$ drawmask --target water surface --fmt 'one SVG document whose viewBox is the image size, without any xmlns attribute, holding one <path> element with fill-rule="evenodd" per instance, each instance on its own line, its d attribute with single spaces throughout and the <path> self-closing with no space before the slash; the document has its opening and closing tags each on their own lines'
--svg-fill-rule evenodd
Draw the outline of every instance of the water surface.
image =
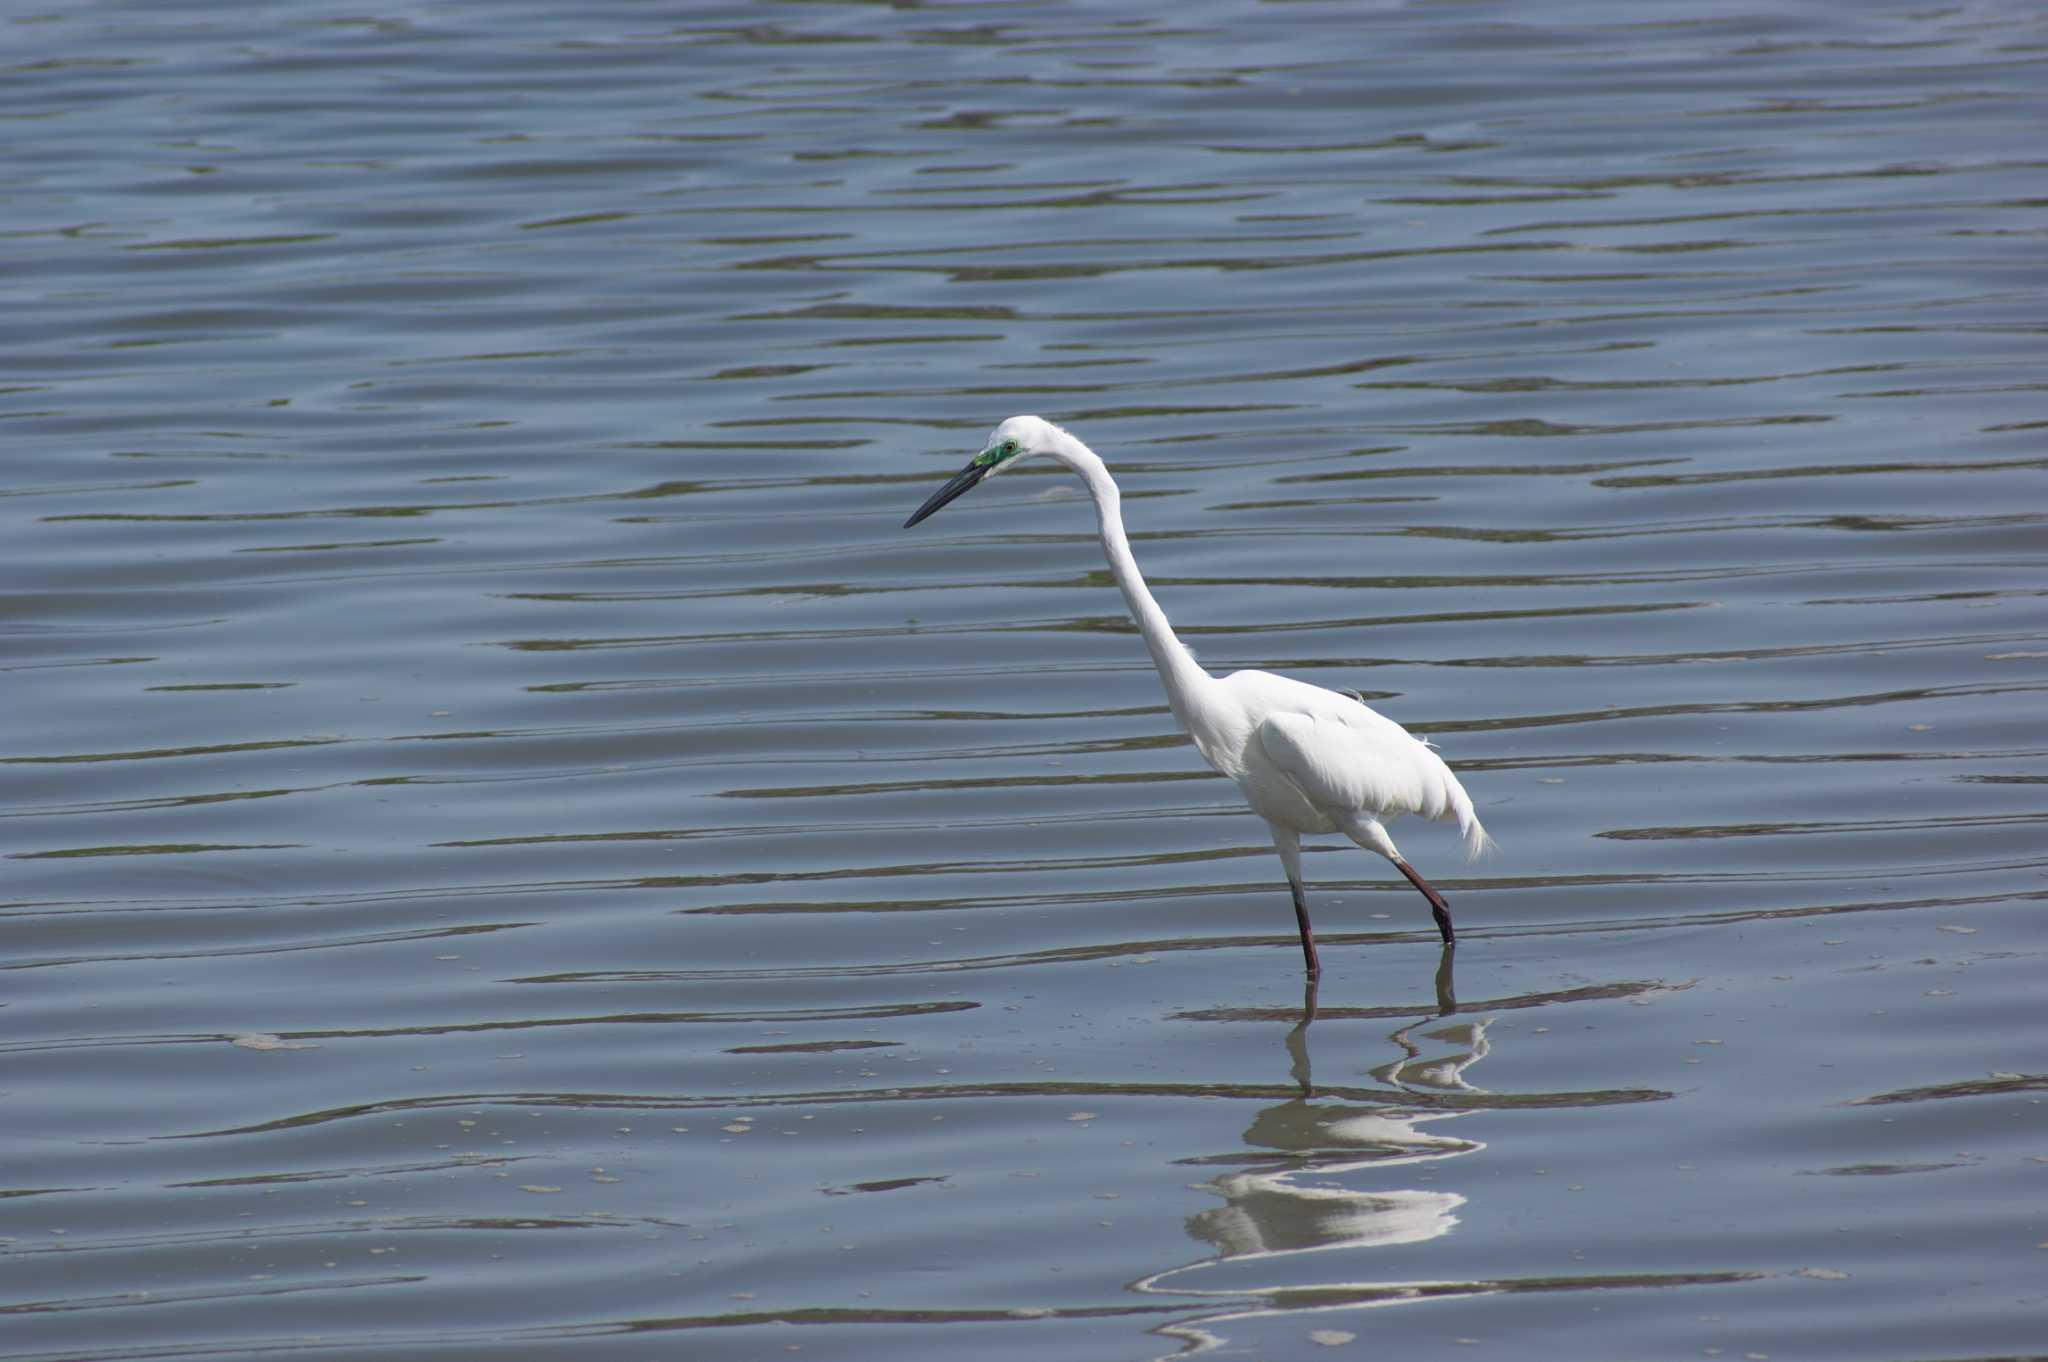
<svg viewBox="0 0 2048 1362">
<path fill-rule="evenodd" d="M 2038 1351 L 2045 1333 L 2044 741 L 2043 18 L 2035 6 L 1218 5 L 972 5 L 78 7 L 10 18 L 0 105 L 7 258 L 0 675 L 2 1357 L 1159 1357 L 1211 1347 L 1227 1355 L 1977 1357 Z M 1284 884 L 1264 832 L 1175 730 L 1069 478 L 1028 465 L 907 533 L 901 519 L 1017 410 L 1066 421 L 1110 460 L 1153 588 L 1209 667 L 1266 667 L 1363 694 L 1454 762 L 1502 849 L 1468 866 L 1448 829 L 1396 824 L 1403 848 L 1452 898 L 1462 945 L 1446 960 L 1421 900 L 1383 864 L 1332 838 L 1307 855 L 1326 975 L 1305 999 Z"/>
</svg>

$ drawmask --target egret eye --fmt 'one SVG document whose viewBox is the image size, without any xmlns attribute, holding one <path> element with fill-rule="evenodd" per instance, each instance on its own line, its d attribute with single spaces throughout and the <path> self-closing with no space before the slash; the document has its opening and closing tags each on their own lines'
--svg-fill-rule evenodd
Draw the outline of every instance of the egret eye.
<svg viewBox="0 0 2048 1362">
<path fill-rule="evenodd" d="M 991 469 L 1018 455 L 1020 451 L 1020 444 L 1014 437 L 1006 439 L 986 449 L 973 460 L 976 465 Z"/>
</svg>

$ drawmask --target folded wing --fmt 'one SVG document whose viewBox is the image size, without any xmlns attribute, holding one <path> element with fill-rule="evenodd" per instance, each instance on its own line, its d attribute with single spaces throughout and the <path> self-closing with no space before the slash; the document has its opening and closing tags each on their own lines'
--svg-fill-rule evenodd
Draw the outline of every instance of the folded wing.
<svg viewBox="0 0 2048 1362">
<path fill-rule="evenodd" d="M 1260 686 L 1266 712 L 1254 729 L 1254 739 L 1269 762 L 1315 806 L 1331 814 L 1355 813 L 1378 819 L 1409 813 L 1434 820 L 1456 820 L 1472 853 L 1487 843 L 1469 798 L 1450 768 L 1428 747 L 1397 724 L 1354 700 L 1303 683 L 1288 682 L 1285 689 Z"/>
</svg>

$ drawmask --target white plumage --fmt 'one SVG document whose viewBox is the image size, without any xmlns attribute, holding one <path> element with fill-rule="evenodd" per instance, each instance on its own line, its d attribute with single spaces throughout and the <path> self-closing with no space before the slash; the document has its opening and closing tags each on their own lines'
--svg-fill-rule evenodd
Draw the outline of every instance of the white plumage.
<svg viewBox="0 0 2048 1362">
<path fill-rule="evenodd" d="M 1357 814 L 1368 813 L 1383 818 L 1409 813 L 1433 820 L 1456 820 L 1471 852 L 1478 853 L 1487 838 L 1458 779 L 1436 753 L 1397 724 L 1355 699 L 1289 678 L 1258 671 L 1240 671 L 1218 683 L 1258 721 L 1240 759 L 1244 774 L 1217 766 L 1238 781 L 1256 811 L 1301 833 L 1339 831 Z M 1268 807 L 1255 800 L 1247 782 L 1268 786 L 1276 776 L 1311 810 L 1305 818 L 1296 807 Z"/>
<path fill-rule="evenodd" d="M 1392 862 L 1428 898 L 1444 943 L 1455 943 L 1447 903 L 1402 857 L 1385 830 L 1385 821 L 1405 813 L 1458 824 L 1470 855 L 1491 845 L 1467 794 L 1451 770 L 1428 745 L 1354 698 L 1289 678 L 1253 669 L 1211 678 L 1179 641 L 1136 567 L 1120 516 L 1120 492 L 1101 459 L 1071 433 L 1036 416 L 1015 416 L 996 427 L 983 451 L 909 518 L 906 528 L 1024 457 L 1051 456 L 1081 477 L 1095 503 L 1105 556 L 1157 667 L 1175 717 L 1209 765 L 1235 782 L 1249 806 L 1266 820 L 1289 879 L 1308 974 L 1320 971 L 1300 870 L 1300 836 L 1337 831 Z"/>
</svg>

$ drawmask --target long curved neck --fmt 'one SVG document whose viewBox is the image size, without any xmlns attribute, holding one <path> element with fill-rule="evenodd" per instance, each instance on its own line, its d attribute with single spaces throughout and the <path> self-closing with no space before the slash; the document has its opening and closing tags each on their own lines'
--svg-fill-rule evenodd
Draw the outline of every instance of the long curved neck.
<svg viewBox="0 0 2048 1362">
<path fill-rule="evenodd" d="M 1086 485 L 1097 511 L 1100 537 L 1107 562 L 1160 675 L 1174 713 L 1185 728 L 1188 722 L 1187 706 L 1215 683 L 1176 636 L 1165 614 L 1152 595 L 1137 566 L 1126 535 L 1120 511 L 1120 491 L 1102 460 L 1080 440 L 1061 430 L 1063 443 L 1053 456 L 1080 476 Z"/>
</svg>

